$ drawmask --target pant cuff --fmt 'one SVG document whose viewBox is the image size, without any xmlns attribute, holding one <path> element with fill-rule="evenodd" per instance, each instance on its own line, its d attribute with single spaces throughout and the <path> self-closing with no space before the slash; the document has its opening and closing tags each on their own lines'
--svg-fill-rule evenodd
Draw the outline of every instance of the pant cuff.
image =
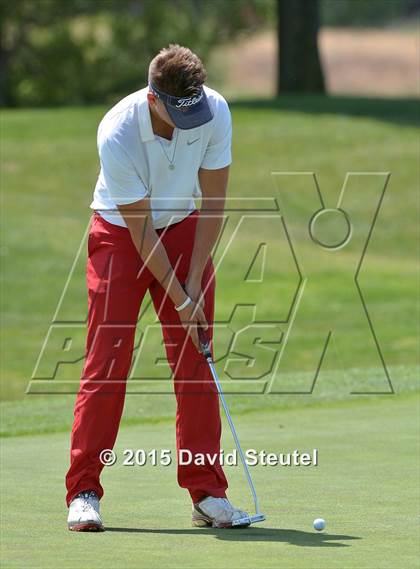
<svg viewBox="0 0 420 569">
<path fill-rule="evenodd" d="M 190 491 L 190 494 L 192 501 L 194 504 L 199 502 L 205 498 L 210 496 L 216 498 L 227 498 L 225 490 L 220 490 L 198 491 Z"/>
</svg>

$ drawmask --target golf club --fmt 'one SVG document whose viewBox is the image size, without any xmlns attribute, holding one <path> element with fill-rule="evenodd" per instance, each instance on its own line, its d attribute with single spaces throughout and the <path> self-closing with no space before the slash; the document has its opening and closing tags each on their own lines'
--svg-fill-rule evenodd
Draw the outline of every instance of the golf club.
<svg viewBox="0 0 420 569">
<path fill-rule="evenodd" d="M 264 514 L 260 512 L 257 494 L 253 483 L 247 463 L 238 438 L 235 427 L 232 420 L 228 406 L 223 393 L 222 389 L 214 364 L 210 348 L 210 344 L 203 329 L 199 325 L 198 329 L 198 333 L 201 351 L 209 366 L 212 375 L 228 421 L 244 470 L 253 498 L 255 509 L 255 515 L 243 517 L 233 522 L 232 527 L 246 525 L 264 521 L 266 519 Z"/>
</svg>

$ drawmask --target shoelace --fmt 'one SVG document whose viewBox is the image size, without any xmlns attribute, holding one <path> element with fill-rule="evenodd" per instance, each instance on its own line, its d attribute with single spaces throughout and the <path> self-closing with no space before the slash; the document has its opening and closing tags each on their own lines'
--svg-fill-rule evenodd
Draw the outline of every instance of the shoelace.
<svg viewBox="0 0 420 569">
<path fill-rule="evenodd" d="M 93 505 L 91 502 L 92 499 L 96 498 L 96 496 L 95 492 L 91 491 L 87 492 L 83 492 L 76 496 L 82 500 L 81 510 L 85 512 L 89 510 L 89 509 L 93 507 Z"/>
<path fill-rule="evenodd" d="M 221 499 L 226 505 L 228 510 L 232 512 L 236 510 L 235 509 L 232 505 L 227 498 L 223 498 Z"/>
<path fill-rule="evenodd" d="M 231 514 L 237 513 L 241 516 L 248 515 L 244 511 L 234 507 L 229 501 L 228 499 L 224 498 L 223 497 L 223 501 L 226 503 L 227 507 L 227 508 Z"/>
</svg>

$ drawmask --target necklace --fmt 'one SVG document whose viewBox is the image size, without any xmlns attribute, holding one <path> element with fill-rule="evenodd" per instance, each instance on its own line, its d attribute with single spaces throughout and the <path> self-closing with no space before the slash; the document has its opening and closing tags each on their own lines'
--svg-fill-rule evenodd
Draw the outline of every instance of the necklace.
<svg viewBox="0 0 420 569">
<path fill-rule="evenodd" d="M 175 164 L 174 164 L 177 145 L 178 139 L 179 131 L 177 131 L 176 136 L 174 149 L 172 157 L 172 159 L 170 159 L 160 138 L 161 137 L 158 137 L 158 141 L 161 147 L 163 153 L 168 162 L 168 167 L 171 171 L 175 169 Z"/>
</svg>

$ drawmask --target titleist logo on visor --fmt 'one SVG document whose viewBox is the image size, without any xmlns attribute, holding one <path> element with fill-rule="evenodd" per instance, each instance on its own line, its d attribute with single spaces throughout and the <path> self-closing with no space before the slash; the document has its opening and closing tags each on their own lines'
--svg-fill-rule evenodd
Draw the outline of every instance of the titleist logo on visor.
<svg viewBox="0 0 420 569">
<path fill-rule="evenodd" d="M 150 89 L 165 103 L 175 108 L 187 108 L 195 105 L 199 103 L 203 99 L 204 95 L 204 91 L 202 88 L 198 95 L 191 97 L 178 97 L 169 95 L 159 90 L 156 86 L 149 82 Z"/>
<path fill-rule="evenodd" d="M 182 98 L 177 100 L 179 101 L 175 105 L 176 108 L 193 106 L 194 105 L 198 103 L 203 97 L 203 92 L 202 92 L 197 96 L 189 98 Z"/>
</svg>

